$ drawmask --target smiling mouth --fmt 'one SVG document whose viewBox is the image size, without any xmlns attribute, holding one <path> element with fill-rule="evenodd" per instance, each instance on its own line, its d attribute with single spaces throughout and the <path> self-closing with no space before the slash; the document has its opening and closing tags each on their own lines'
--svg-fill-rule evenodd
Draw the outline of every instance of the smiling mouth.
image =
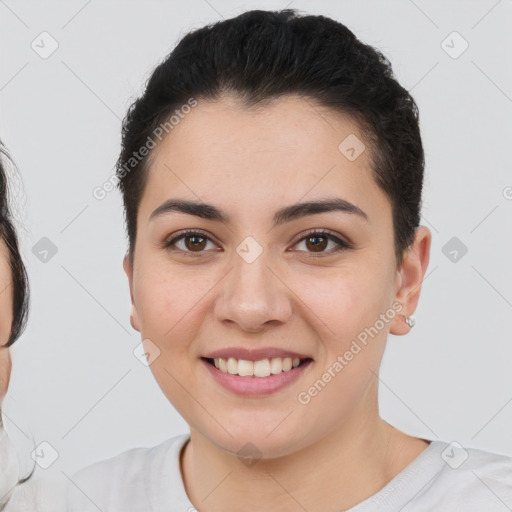
<svg viewBox="0 0 512 512">
<path fill-rule="evenodd" d="M 254 361 L 232 358 L 208 358 L 202 357 L 202 359 L 222 372 L 227 374 L 238 375 L 244 377 L 254 377 L 259 378 L 268 377 L 272 375 L 278 375 L 284 372 L 290 372 L 304 365 L 311 363 L 313 361 L 310 357 L 304 359 L 287 357 L 283 358 L 277 357 Z"/>
</svg>

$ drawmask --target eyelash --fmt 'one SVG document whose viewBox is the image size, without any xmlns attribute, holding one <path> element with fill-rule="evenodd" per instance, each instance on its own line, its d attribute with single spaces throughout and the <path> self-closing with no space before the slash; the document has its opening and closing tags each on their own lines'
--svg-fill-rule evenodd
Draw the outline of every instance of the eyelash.
<svg viewBox="0 0 512 512">
<path fill-rule="evenodd" d="M 298 251 L 308 253 L 313 256 L 318 257 L 329 255 L 345 250 L 354 248 L 351 244 L 341 239 L 329 231 L 325 230 L 312 229 L 308 232 L 293 245 L 295 245 L 314 236 L 321 238 L 325 238 L 336 243 L 337 247 L 328 251 L 316 253 L 308 251 Z M 209 241 L 214 241 L 203 232 L 196 230 L 188 230 L 169 240 L 164 241 L 164 248 L 171 250 L 180 250 L 184 255 L 192 257 L 202 255 L 205 251 L 196 251 L 198 252 L 172 248 L 179 241 L 186 238 L 197 236 L 205 238 Z"/>
</svg>

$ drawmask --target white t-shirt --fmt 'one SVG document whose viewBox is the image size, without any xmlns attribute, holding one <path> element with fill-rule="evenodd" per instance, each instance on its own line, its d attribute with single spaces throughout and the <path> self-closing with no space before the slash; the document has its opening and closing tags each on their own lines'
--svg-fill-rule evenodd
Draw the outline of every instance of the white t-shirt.
<svg viewBox="0 0 512 512">
<path fill-rule="evenodd" d="M 16 487 L 11 498 L 2 512 L 66 512 L 66 487 L 63 481 L 56 477 L 43 477 L 33 476 L 26 482 Z"/>
<path fill-rule="evenodd" d="M 346 512 L 459 512 L 506 512 L 512 509 L 512 458 L 472 448 L 465 449 L 456 444 L 433 440 L 428 447 L 382 489 Z M 189 434 L 182 434 L 152 448 L 135 448 L 107 460 L 96 463 L 78 472 L 72 479 L 68 495 L 68 512 L 186 512 L 196 512 L 187 496 L 180 471 L 180 451 L 189 438 Z"/>
</svg>

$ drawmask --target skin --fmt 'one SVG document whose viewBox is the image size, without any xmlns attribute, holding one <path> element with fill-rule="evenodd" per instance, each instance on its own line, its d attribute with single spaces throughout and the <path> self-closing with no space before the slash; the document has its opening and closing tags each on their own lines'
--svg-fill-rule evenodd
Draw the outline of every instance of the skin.
<svg viewBox="0 0 512 512">
<path fill-rule="evenodd" d="M 394 258 L 391 204 L 371 176 L 369 150 L 351 162 L 337 148 L 350 133 L 364 140 L 352 119 L 291 95 L 258 110 L 246 110 L 234 97 L 224 96 L 216 102 L 200 102 L 152 152 L 148 180 L 139 206 L 133 266 L 126 256 L 123 265 L 129 281 L 132 304 L 131 325 L 161 351 L 150 367 L 163 392 L 190 426 L 191 439 L 181 453 L 181 469 L 187 493 L 194 506 L 202 511 L 278 510 L 283 511 L 312 510 L 339 511 L 353 506 L 380 490 L 427 447 L 429 442 L 403 433 L 380 418 L 378 408 L 378 373 L 388 334 L 403 335 L 410 331 L 404 319 L 415 311 L 429 258 L 431 232 L 424 226 L 417 228 L 415 241 L 399 269 Z M 200 358 L 211 350 L 232 347 L 278 347 L 309 355 L 314 361 L 292 385 L 270 396 L 243 398 L 224 389 L 213 380 Z M 360 332 L 371 325 L 397 301 L 403 308 L 306 406 L 297 401 L 298 394 L 308 389 L 346 351 Z M 275 210 L 294 203 L 339 196 L 364 210 L 369 221 L 341 211 L 315 214 L 272 228 L 271 221 Z M 188 214 L 172 212 L 150 219 L 151 212 L 171 197 L 212 203 L 233 217 L 230 223 L 206 220 Z M 330 241 L 322 257 L 303 237 L 310 228 L 327 229 L 354 246 L 334 253 L 335 243 Z M 202 230 L 211 238 L 199 253 L 189 238 L 176 243 L 172 250 L 162 243 L 189 228 Z M 263 253 L 250 265 L 236 253 L 236 247 L 249 235 L 261 245 Z M 249 468 L 235 455 L 248 441 L 257 447 L 262 459 Z"/>
<path fill-rule="evenodd" d="M 0 240 L 0 406 L 7 391 L 11 370 L 11 361 L 9 349 L 4 346 L 7 343 L 10 332 L 13 319 L 11 275 L 11 269 L 10 269 L 7 249 L 3 240 Z"/>
</svg>

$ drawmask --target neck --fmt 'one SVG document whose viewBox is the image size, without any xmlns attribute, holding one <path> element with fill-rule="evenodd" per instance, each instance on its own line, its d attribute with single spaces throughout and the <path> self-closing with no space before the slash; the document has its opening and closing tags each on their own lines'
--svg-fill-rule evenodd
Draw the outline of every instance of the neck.
<svg viewBox="0 0 512 512">
<path fill-rule="evenodd" d="M 236 455 L 225 452 L 196 430 L 191 428 L 191 438 L 182 453 L 181 467 L 186 490 L 191 501 L 201 512 L 248 512 L 256 509 L 289 512 L 309 510 L 337 511 L 349 509 L 379 491 L 426 447 L 427 443 L 402 433 L 381 419 L 377 411 L 373 417 L 361 418 L 332 432 L 300 451 L 275 459 L 262 459 L 250 467 L 244 466 Z"/>
</svg>

